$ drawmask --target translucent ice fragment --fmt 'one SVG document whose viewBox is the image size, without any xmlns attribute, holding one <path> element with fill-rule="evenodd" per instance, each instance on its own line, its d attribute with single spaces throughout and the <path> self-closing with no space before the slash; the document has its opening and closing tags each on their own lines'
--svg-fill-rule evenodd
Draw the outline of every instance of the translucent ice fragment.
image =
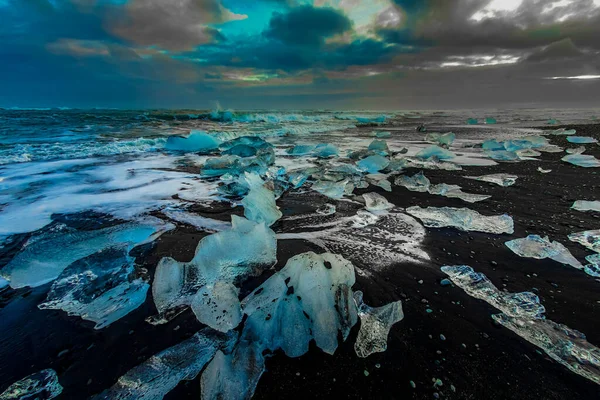
<svg viewBox="0 0 600 400">
<path fill-rule="evenodd" d="M 568 237 L 570 241 L 576 242 L 595 252 L 600 253 L 600 230 L 592 230 L 590 231 L 586 231 L 570 234 Z"/>
<path fill-rule="evenodd" d="M 473 203 L 485 200 L 490 198 L 490 195 L 484 195 L 467 193 L 462 191 L 460 186 L 456 185 L 448 185 L 441 183 L 443 184 L 431 185 L 428 190 L 429 194 L 439 195 L 450 198 L 458 198 L 466 202 Z"/>
<path fill-rule="evenodd" d="M 386 155 L 389 150 L 387 143 L 385 140 L 375 140 L 368 146 L 368 150 L 376 153 Z"/>
<path fill-rule="evenodd" d="M 387 179 L 388 175 L 384 174 L 369 174 L 365 176 L 365 178 L 366 182 L 373 185 L 380 187 L 389 192 L 393 191 L 392 190 L 391 188 L 391 184 Z"/>
<path fill-rule="evenodd" d="M 474 125 L 478 124 L 478 120 L 474 118 L 471 118 L 466 121 L 468 125 Z"/>
<path fill-rule="evenodd" d="M 547 170 L 540 167 L 537 168 L 538 172 L 545 174 L 552 172 L 553 171 L 549 169 Z"/>
<path fill-rule="evenodd" d="M 193 380 L 220 349 L 230 349 L 234 343 L 237 335 L 231 331 L 226 334 L 222 334 L 206 327 L 190 338 L 155 355 L 136 367 L 130 370 L 117 381 L 113 386 L 94 398 L 96 400 L 127 400 L 131 399 L 160 400 L 183 380 Z"/>
<path fill-rule="evenodd" d="M 574 129 L 570 129 L 560 128 L 555 130 L 545 131 L 549 134 L 554 135 L 572 135 L 576 134 L 576 130 Z"/>
<path fill-rule="evenodd" d="M 587 149 L 583 146 L 579 146 L 581 147 L 574 148 L 570 148 L 566 149 L 566 152 L 569 154 L 576 154 L 574 155 L 583 154 L 586 150 Z"/>
<path fill-rule="evenodd" d="M 229 173 L 238 173 L 241 169 L 241 157 L 234 155 L 223 155 L 225 156 L 211 158 L 207 160 L 201 169 L 201 174 L 205 176 L 210 177 L 220 176 Z"/>
<path fill-rule="evenodd" d="M 486 117 L 485 123 L 489 125 L 490 124 L 496 124 L 497 122 L 498 121 L 494 118 L 492 118 L 488 117 L 487 119 Z"/>
<path fill-rule="evenodd" d="M 354 300 L 358 308 L 358 314 L 361 321 L 361 325 L 354 347 L 355 351 L 359 357 L 365 358 L 374 353 L 383 352 L 387 349 L 387 340 L 389 332 L 392 326 L 404 318 L 401 301 L 397 301 L 378 308 L 374 308 L 370 307 L 363 302 L 363 293 L 359 291 L 354 293 Z"/>
<path fill-rule="evenodd" d="M 361 160 L 357 163 L 358 168 L 363 171 L 369 173 L 375 173 L 380 171 L 384 169 L 389 165 L 389 161 L 387 158 L 380 155 L 372 155 L 368 157 Z"/>
<path fill-rule="evenodd" d="M 346 187 L 349 181 L 348 179 L 337 182 L 325 181 L 318 181 L 312 184 L 312 189 L 323 195 L 335 200 L 339 200 L 344 196 Z"/>
<path fill-rule="evenodd" d="M 600 160 L 599 160 L 593 156 L 589 155 L 574 154 L 572 155 L 568 155 L 562 158 L 561 160 L 572 164 L 578 166 L 587 168 L 594 167 L 600 167 Z"/>
<path fill-rule="evenodd" d="M 219 140 L 205 132 L 199 131 L 192 131 L 188 137 L 172 136 L 168 137 L 166 145 L 166 150 L 189 152 L 208 152 L 217 149 L 221 143 Z"/>
<path fill-rule="evenodd" d="M 287 153 L 291 155 L 298 156 L 302 156 L 311 154 L 315 149 L 316 145 L 297 145 L 287 150 Z"/>
<path fill-rule="evenodd" d="M 69 315 L 75 315 L 96 323 L 95 329 L 104 328 L 137 308 L 144 303 L 149 286 L 144 280 L 131 278 L 134 271 L 134 260 L 128 256 L 128 247 L 122 246 L 106 249 L 77 261 L 66 268 L 52 285 L 46 301 L 37 306 L 41 309 L 59 309 L 65 311 Z"/>
<path fill-rule="evenodd" d="M 336 211 L 336 206 L 332 204 L 328 203 L 327 203 L 317 208 L 316 212 L 317 214 L 326 215 L 331 215 L 335 213 Z"/>
<path fill-rule="evenodd" d="M 574 202 L 573 206 L 570 208 L 580 211 L 596 211 L 600 212 L 600 201 L 591 201 L 579 200 Z"/>
<path fill-rule="evenodd" d="M 22 400 L 29 399 L 50 400 L 60 395 L 63 389 L 59 382 L 55 371 L 51 369 L 46 369 L 28 376 L 10 385 L 4 392 L 0 394 L 0 400 Z"/>
<path fill-rule="evenodd" d="M 386 116 L 382 115 L 381 116 L 370 118 L 362 117 L 358 117 L 356 118 L 357 122 L 362 123 L 360 124 L 379 123 L 377 124 L 384 123 L 386 120 Z"/>
<path fill-rule="evenodd" d="M 221 332 L 226 332 L 238 326 L 242 319 L 241 305 L 238 296 L 239 290 L 231 283 L 222 281 L 218 281 L 213 285 L 207 285 L 201 288 L 192 299 L 191 303 L 191 307 L 198 320 L 212 328 Z"/>
<path fill-rule="evenodd" d="M 9 282 L 5 279 L 1 277 L 0 278 L 0 290 L 8 286 L 9 286 Z"/>
<path fill-rule="evenodd" d="M 331 144 L 318 144 L 313 151 L 313 155 L 319 158 L 324 158 L 337 157 L 339 154 L 339 150 L 335 145 Z"/>
<path fill-rule="evenodd" d="M 365 208 L 369 211 L 375 213 L 388 210 L 394 208 L 394 204 L 390 203 L 386 198 L 376 193 L 367 193 L 362 195 L 365 200 L 366 206 Z"/>
<path fill-rule="evenodd" d="M 465 178 L 470 179 L 487 182 L 493 183 L 504 187 L 508 186 L 512 186 L 516 181 L 518 177 L 514 175 L 502 173 L 494 174 L 479 176 L 465 176 Z"/>
<path fill-rule="evenodd" d="M 567 136 L 567 141 L 571 143 L 582 144 L 586 144 L 595 143 L 599 142 L 594 138 L 590 137 L 576 136 L 569 136 L 568 138 Z"/>
<path fill-rule="evenodd" d="M 397 177 L 394 183 L 398 186 L 402 186 L 411 191 L 420 192 L 427 192 L 430 186 L 430 182 L 428 178 L 421 171 L 411 177 L 403 175 Z"/>
<path fill-rule="evenodd" d="M 444 134 L 433 132 L 426 135 L 425 140 L 429 142 L 436 143 L 447 147 L 452 145 L 456 137 L 456 136 L 453 132 L 449 132 Z"/>
<path fill-rule="evenodd" d="M 583 267 L 579 261 L 573 257 L 571 253 L 560 243 L 556 241 L 550 242 L 547 237 L 543 238 L 537 235 L 530 235 L 525 238 L 516 239 L 507 242 L 504 244 L 516 254 L 522 257 L 541 259 L 549 258 L 556 261 L 573 267 L 581 270 Z"/>
<path fill-rule="evenodd" d="M 289 173 L 288 178 L 289 178 L 289 182 L 294 189 L 297 189 L 301 187 L 305 183 L 308 178 L 310 174 L 308 172 L 304 171 L 297 171 Z"/>
<path fill-rule="evenodd" d="M 423 149 L 416 154 L 415 157 L 423 159 L 429 159 L 434 157 L 440 160 L 445 160 L 454 158 L 455 154 L 449 151 L 438 146 L 430 146 Z"/>
<path fill-rule="evenodd" d="M 512 218 L 506 214 L 494 216 L 484 216 L 473 210 L 466 208 L 452 208 L 448 207 L 438 208 L 433 207 L 423 208 L 416 206 L 414 207 L 406 208 L 406 212 L 420 220 L 427 227 L 434 228 L 451 227 L 465 231 L 474 231 L 497 234 L 512 234 L 514 231 L 514 224 Z"/>
<path fill-rule="evenodd" d="M 274 192 L 265 187 L 265 183 L 257 173 L 248 173 L 247 171 L 242 179 L 249 188 L 249 192 L 241 202 L 244 207 L 244 214 L 249 220 L 257 222 L 263 222 L 269 227 L 277 221 L 283 215 L 276 204 Z"/>
</svg>

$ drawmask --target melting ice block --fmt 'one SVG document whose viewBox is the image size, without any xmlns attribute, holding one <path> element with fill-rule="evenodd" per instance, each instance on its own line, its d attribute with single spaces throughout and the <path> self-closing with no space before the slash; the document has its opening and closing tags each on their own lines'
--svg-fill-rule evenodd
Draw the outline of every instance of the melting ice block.
<svg viewBox="0 0 600 400">
<path fill-rule="evenodd" d="M 134 271 L 134 260 L 128 256 L 128 250 L 126 246 L 109 248 L 77 261 L 65 269 L 53 284 L 45 302 L 37 306 L 41 309 L 60 309 L 71 315 L 80 316 L 84 319 L 96 322 L 96 329 L 104 328 L 137 308 L 144 303 L 149 286 L 144 280 L 131 278 Z"/>
<path fill-rule="evenodd" d="M 571 143 L 582 144 L 586 144 L 597 143 L 598 141 L 594 138 L 590 137 L 576 136 L 569 136 L 568 138 L 567 136 L 567 141 Z"/>
<path fill-rule="evenodd" d="M 374 353 L 379 352 L 384 352 L 387 348 L 387 340 L 389 332 L 392 326 L 404 318 L 401 301 L 397 301 L 378 308 L 374 308 L 370 307 L 363 302 L 363 293 L 359 291 L 354 293 L 354 299 L 358 308 L 358 312 L 361 322 L 361 326 L 354 347 L 356 353 L 360 358 L 365 358 Z"/>
<path fill-rule="evenodd" d="M 394 182 L 396 186 L 402 186 L 411 191 L 420 192 L 427 192 L 430 186 L 430 182 L 428 178 L 421 171 L 411 177 L 403 175 L 396 178 Z"/>
<path fill-rule="evenodd" d="M 60 395 L 63 389 L 58 380 L 56 372 L 51 369 L 46 369 L 28 376 L 10 385 L 4 392 L 0 394 L 0 400 L 12 400 L 39 399 L 50 400 Z"/>
<path fill-rule="evenodd" d="M 586 168 L 600 167 L 600 160 L 599 160 L 593 156 L 589 155 L 575 154 L 571 154 L 573 155 L 568 155 L 562 158 L 561 160 L 572 164 L 578 166 Z"/>
<path fill-rule="evenodd" d="M 514 224 L 512 218 L 506 214 L 495 216 L 484 216 L 473 210 L 466 208 L 452 208 L 448 207 L 438 208 L 433 207 L 423 208 L 415 206 L 406 209 L 407 213 L 419 219 L 426 227 L 435 228 L 451 227 L 465 231 L 473 231 L 497 234 L 512 234 L 514 231 Z"/>
<path fill-rule="evenodd" d="M 438 146 L 430 146 L 424 149 L 423 149 L 416 154 L 415 157 L 423 159 L 428 159 L 434 157 L 440 160 L 445 160 L 455 158 L 456 156 L 455 154 L 449 151 Z"/>
<path fill-rule="evenodd" d="M 382 196 L 377 193 L 367 193 L 362 195 L 365 200 L 366 207 L 365 207 L 368 211 L 376 213 L 385 211 L 394 208 L 394 204 L 390 203 L 386 198 Z"/>
<path fill-rule="evenodd" d="M 345 192 L 346 186 L 350 181 L 346 179 L 338 182 L 326 181 L 318 181 L 312 184 L 312 189 L 323 195 L 335 200 L 339 200 L 344 196 Z"/>
<path fill-rule="evenodd" d="M 387 143 L 385 140 L 375 140 L 368 146 L 368 150 L 382 155 L 386 155 L 389 150 Z"/>
<path fill-rule="evenodd" d="M 596 211 L 600 212 L 600 201 L 591 201 L 579 200 L 574 202 L 573 206 L 570 208 L 580 211 Z"/>
<path fill-rule="evenodd" d="M 552 242 L 546 237 L 543 238 L 537 235 L 530 235 L 525 238 L 516 239 L 507 242 L 504 244 L 516 254 L 522 257 L 541 259 L 549 258 L 553 260 L 573 267 L 579 269 L 583 269 L 583 267 L 579 261 L 560 243 L 556 241 Z"/>
<path fill-rule="evenodd" d="M 576 242 L 595 252 L 600 253 L 600 230 L 593 230 L 591 231 L 586 231 L 570 234 L 568 237 L 570 241 Z"/>
<path fill-rule="evenodd" d="M 369 173 L 376 173 L 386 168 L 389 164 L 389 160 L 381 155 L 372 155 L 368 157 L 361 160 L 357 163 L 358 168 L 362 171 Z"/>
<path fill-rule="evenodd" d="M 240 302 L 238 298 L 239 290 L 231 283 L 222 281 L 218 281 L 213 285 L 207 285 L 201 288 L 196 294 L 192 300 L 191 307 L 198 320 L 212 328 L 221 332 L 226 332 L 238 326 L 242 319 L 242 315 Z"/>
<path fill-rule="evenodd" d="M 113 386 L 94 398 L 94 400 L 127 400 L 131 399 L 160 400 L 183 380 L 193 380 L 213 357 L 217 351 L 221 349 L 229 351 L 235 342 L 237 335 L 232 332 L 222 334 L 206 327 L 190 338 L 151 357 L 146 361 L 130 370 L 117 381 Z"/>
<path fill-rule="evenodd" d="M 479 176 L 465 176 L 465 178 L 475 180 L 493 183 L 497 185 L 506 187 L 507 186 L 511 186 L 515 183 L 518 178 L 516 175 L 507 174 L 501 173 L 494 174 Z"/>
<path fill-rule="evenodd" d="M 202 131 L 192 131 L 188 137 L 174 136 L 167 137 L 166 150 L 189 152 L 208 152 L 217 149 L 221 143 L 218 139 Z"/>
<path fill-rule="evenodd" d="M 449 132 L 444 134 L 433 132 L 431 133 L 430 133 L 425 136 L 425 140 L 429 142 L 437 143 L 444 146 L 451 146 L 454 141 L 456 137 L 456 136 L 453 132 Z"/>
<path fill-rule="evenodd" d="M 79 231 L 61 225 L 50 231 L 45 231 L 31 238 L 20 252 L 0 271 L 0 275 L 5 276 L 10 282 L 11 287 L 18 288 L 27 286 L 36 287 L 54 280 L 62 273 L 65 268 L 74 262 L 102 250 L 116 245 L 123 244 L 131 248 L 138 244 L 153 240 L 165 231 L 175 228 L 172 224 L 166 224 L 155 218 L 148 218 L 139 222 L 132 222 L 91 231 Z"/>
<path fill-rule="evenodd" d="M 244 214 L 249 220 L 257 222 L 264 222 L 267 226 L 271 226 L 283 215 L 276 204 L 274 192 L 265 187 L 265 183 L 257 173 L 248 173 L 247 171 L 242 179 L 249 188 L 249 193 L 241 202 L 244 207 Z"/>
</svg>

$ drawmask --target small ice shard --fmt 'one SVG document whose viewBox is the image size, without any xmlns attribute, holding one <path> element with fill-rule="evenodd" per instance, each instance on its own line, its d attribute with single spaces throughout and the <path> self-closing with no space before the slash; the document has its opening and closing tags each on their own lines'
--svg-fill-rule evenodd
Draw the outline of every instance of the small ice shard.
<svg viewBox="0 0 600 400">
<path fill-rule="evenodd" d="M 463 170 L 461 166 L 451 162 L 440 161 L 434 158 L 427 160 L 422 160 L 417 158 L 413 158 L 407 157 L 408 158 L 396 159 L 392 160 L 388 168 L 395 171 L 404 168 L 417 168 L 433 170 L 439 170 L 456 171 Z"/>
<path fill-rule="evenodd" d="M 386 116 L 382 115 L 380 116 L 371 118 L 363 117 L 356 117 L 357 122 L 361 123 L 362 124 L 374 124 L 372 123 L 379 124 L 384 123 L 386 120 Z"/>
<path fill-rule="evenodd" d="M 555 125 L 559 123 L 559 121 L 555 119 L 549 119 L 547 122 L 547 124 L 551 125 Z"/>
<path fill-rule="evenodd" d="M 567 136 L 567 141 L 571 143 L 582 144 L 586 144 L 597 143 L 598 141 L 594 138 L 590 137 L 576 136 L 569 136 L 568 138 Z"/>
<path fill-rule="evenodd" d="M 387 158 L 380 155 L 372 155 L 368 157 L 361 160 L 357 163 L 358 168 L 362 171 L 369 173 L 376 173 L 384 169 L 389 165 L 389 161 Z"/>
<path fill-rule="evenodd" d="M 339 200 L 344 196 L 346 187 L 349 181 L 347 179 L 338 182 L 324 181 L 318 181 L 312 184 L 312 189 L 323 195 L 335 200 Z"/>
<path fill-rule="evenodd" d="M 426 141 L 439 144 L 447 147 L 451 146 L 454 141 L 456 137 L 456 136 L 453 132 L 449 132 L 444 134 L 433 132 L 426 135 L 425 138 Z"/>
<path fill-rule="evenodd" d="M 331 215 L 335 213 L 336 211 L 336 206 L 332 204 L 328 203 L 325 204 L 316 209 L 316 213 L 318 214 L 325 215 Z"/>
<path fill-rule="evenodd" d="M 560 153 L 564 151 L 562 148 L 556 145 L 548 145 L 546 146 L 538 147 L 537 150 L 541 152 L 548 153 Z"/>
<path fill-rule="evenodd" d="M 423 159 L 429 159 L 435 157 L 440 160 L 445 160 L 455 158 L 456 156 L 455 154 L 449 151 L 438 146 L 430 146 L 423 149 L 416 154 L 415 157 Z"/>
<path fill-rule="evenodd" d="M 564 128 L 559 128 L 559 129 L 547 131 L 545 132 L 551 135 L 572 135 L 576 134 L 576 130 L 574 129 L 570 129 L 568 130 Z"/>
<path fill-rule="evenodd" d="M 136 309 L 144 303 L 149 286 L 147 282 L 131 277 L 134 271 L 134 260 L 128 255 L 129 249 L 125 246 L 106 249 L 77 261 L 66 268 L 52 285 L 46 301 L 37 306 L 41 309 L 57 309 L 65 311 L 69 315 L 75 315 L 96 323 L 95 329 L 102 329 Z"/>
<path fill-rule="evenodd" d="M 240 302 L 238 296 L 239 290 L 231 283 L 222 281 L 218 281 L 213 285 L 206 285 L 199 290 L 191 301 L 191 308 L 199 321 L 220 332 L 226 332 L 238 326 L 242 319 L 242 314 Z"/>
<path fill-rule="evenodd" d="M 374 135 L 378 138 L 390 138 L 391 136 L 391 132 L 378 132 Z"/>
<path fill-rule="evenodd" d="M 165 148 L 172 151 L 195 152 L 208 152 L 217 149 L 221 143 L 218 139 L 202 131 L 192 131 L 188 137 L 172 136 L 168 137 Z"/>
<path fill-rule="evenodd" d="M 586 150 L 587 149 L 583 146 L 579 146 L 581 147 L 574 148 L 570 148 L 566 149 L 566 152 L 569 154 L 576 154 L 574 155 L 583 154 Z"/>
<path fill-rule="evenodd" d="M 578 243 L 595 252 L 600 254 L 600 230 L 589 230 L 591 231 L 586 231 L 575 233 L 568 235 L 570 241 Z"/>
<path fill-rule="evenodd" d="M 311 174 L 305 171 L 294 171 L 296 172 L 291 172 L 288 174 L 289 182 L 295 190 L 301 187 L 307 180 L 310 175 Z"/>
<path fill-rule="evenodd" d="M 249 220 L 257 222 L 263 222 L 268 226 L 273 225 L 277 220 L 281 218 L 282 214 L 277 205 L 275 199 L 275 193 L 265 187 L 265 183 L 258 174 L 254 172 L 250 173 L 246 172 L 242 179 L 250 189 L 248 193 L 241 202 L 244 207 L 244 214 Z"/>
<path fill-rule="evenodd" d="M 303 156 L 311 154 L 315 149 L 316 145 L 312 145 L 308 144 L 309 145 L 296 145 L 292 148 L 288 149 L 286 152 L 291 155 L 298 156 Z"/>
<path fill-rule="evenodd" d="M 600 167 L 600 160 L 590 155 L 586 155 L 575 154 L 571 155 L 568 155 L 562 158 L 561 160 L 572 164 L 578 166 L 586 168 L 596 167 Z"/>
<path fill-rule="evenodd" d="M 494 307 L 512 317 L 529 318 L 535 319 L 544 318 L 545 308 L 540 302 L 538 296 L 531 292 L 509 293 L 499 290 L 484 274 L 475 272 L 470 266 L 464 265 L 458 266 L 445 266 L 441 267 L 442 272 L 448 275 L 452 282 L 471 296 L 485 301 Z"/>
<path fill-rule="evenodd" d="M 27 286 L 36 287 L 54 280 L 72 263 L 104 249 L 115 245 L 124 244 L 131 248 L 138 244 L 153 240 L 166 231 L 174 228 L 173 224 L 166 224 L 155 218 L 147 218 L 139 222 L 131 222 L 96 230 L 78 231 L 72 228 L 62 226 L 50 231 L 44 231 L 34 236 L 26 242 L 23 249 L 1 270 L 0 274 L 8 279 L 12 288 L 21 288 Z"/>
<path fill-rule="evenodd" d="M 478 124 L 478 120 L 475 118 L 470 118 L 465 122 L 469 125 L 474 125 Z"/>
<path fill-rule="evenodd" d="M 379 212 L 383 212 L 390 209 L 395 208 L 394 204 L 390 203 L 386 198 L 381 195 L 377 193 L 366 193 L 362 195 L 365 200 L 366 206 L 365 208 L 369 211 L 375 213 Z"/>
<path fill-rule="evenodd" d="M 591 201 L 579 200 L 574 202 L 573 206 L 570 208 L 580 211 L 596 211 L 600 212 L 600 201 Z"/>
<path fill-rule="evenodd" d="M 437 208 L 433 207 L 423 208 L 415 206 L 406 209 L 407 213 L 422 221 L 425 226 L 431 228 L 437 228 L 450 227 L 465 231 L 473 231 L 497 234 L 512 234 L 514 231 L 514 223 L 512 218 L 506 214 L 494 216 L 484 216 L 473 210 L 466 208 L 453 208 L 447 207 Z"/>
<path fill-rule="evenodd" d="M 358 314 L 361 321 L 361 325 L 354 347 L 356 353 L 360 358 L 365 358 L 374 353 L 383 352 L 387 349 L 387 340 L 389 332 L 392 326 L 404 318 L 401 301 L 397 301 L 378 308 L 374 308 L 370 307 L 363 302 L 363 293 L 359 291 L 354 293 L 354 300 L 358 308 Z"/>
<path fill-rule="evenodd" d="M 525 160 L 529 160 L 533 159 L 530 157 L 537 157 L 541 155 L 542 154 L 538 151 L 531 149 L 523 149 L 521 150 L 516 150 L 515 152 L 520 159 Z"/>
<path fill-rule="evenodd" d="M 368 150 L 382 155 L 386 155 L 389 150 L 387 143 L 385 140 L 375 140 L 368 146 Z"/>
<path fill-rule="evenodd" d="M 467 193 L 462 191 L 460 186 L 456 185 L 449 185 L 442 183 L 443 184 L 431 185 L 428 190 L 429 194 L 440 195 L 449 198 L 458 198 L 466 202 L 473 203 L 485 200 L 492 197 L 489 195 L 484 195 Z"/>
<path fill-rule="evenodd" d="M 516 175 L 507 174 L 503 173 L 497 173 L 499 174 L 494 174 L 479 176 L 465 176 L 465 178 L 474 180 L 487 182 L 496 184 L 497 185 L 505 187 L 514 185 L 514 184 L 518 178 Z"/>
<path fill-rule="evenodd" d="M 339 149 L 335 146 L 331 144 L 318 144 L 313 151 L 313 155 L 319 158 L 324 158 L 337 157 L 339 154 Z"/>
<path fill-rule="evenodd" d="M 556 241 L 550 242 L 547 237 L 543 238 L 537 235 L 530 235 L 525 238 L 522 238 L 509 241 L 504 244 L 518 256 L 530 258 L 541 259 L 549 258 L 553 260 L 573 267 L 579 269 L 583 269 L 583 267 L 579 261 L 560 243 Z"/>
<path fill-rule="evenodd" d="M 0 394 L 0 400 L 48 400 L 52 399 L 58 396 L 62 393 L 63 388 L 60 384 L 56 372 L 52 369 L 46 369 L 28 376 L 10 385 L 4 392 Z"/>
<path fill-rule="evenodd" d="M 499 142 L 495 139 L 491 139 L 484 141 L 482 144 L 482 149 L 487 150 L 495 151 L 498 150 L 505 150 L 503 142 Z"/>
<path fill-rule="evenodd" d="M 486 117 L 485 123 L 489 125 L 492 124 L 496 124 L 497 122 L 498 121 L 494 118 L 488 117 L 487 119 Z"/>
<path fill-rule="evenodd" d="M 235 155 L 243 158 L 256 156 L 257 152 L 257 148 L 244 144 L 238 144 L 228 149 L 223 151 L 222 154 L 227 155 Z"/>
<path fill-rule="evenodd" d="M 430 182 L 428 178 L 427 178 L 422 171 L 410 177 L 403 175 L 397 177 L 394 183 L 398 186 L 402 186 L 411 191 L 420 192 L 427 192 L 430 186 Z"/>
<path fill-rule="evenodd" d="M 543 167 L 538 167 L 537 170 L 539 172 L 545 174 L 552 172 L 552 170 L 550 169 L 546 169 L 548 170 L 541 168 Z"/>
<path fill-rule="evenodd" d="M 94 398 L 94 400 L 126 400 L 130 399 L 161 400 L 183 380 L 193 380 L 220 349 L 230 349 L 233 345 L 237 336 L 233 331 L 223 334 L 206 327 L 190 338 L 151 357 L 146 361 L 130 370 L 124 375 L 111 387 Z"/>
</svg>

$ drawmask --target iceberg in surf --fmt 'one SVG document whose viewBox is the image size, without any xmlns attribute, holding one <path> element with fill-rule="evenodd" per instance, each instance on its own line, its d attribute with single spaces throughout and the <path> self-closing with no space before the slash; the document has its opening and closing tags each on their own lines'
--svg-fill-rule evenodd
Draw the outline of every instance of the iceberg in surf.
<svg viewBox="0 0 600 400">
<path fill-rule="evenodd" d="M 589 249 L 598 253 L 600 253 L 600 230 L 589 230 L 591 231 L 586 231 L 570 234 L 568 237 L 570 241 L 578 243 Z"/>
<path fill-rule="evenodd" d="M 218 148 L 221 143 L 218 139 L 202 131 L 192 131 L 188 137 L 174 136 L 167 137 L 166 150 L 186 152 L 209 152 Z"/>
<path fill-rule="evenodd" d="M 582 211 L 596 211 L 600 212 L 600 201 L 593 201 L 577 200 L 577 202 L 576 200 L 571 208 L 575 210 Z"/>
<path fill-rule="evenodd" d="M 28 376 L 12 384 L 2 393 L 0 393 L 0 400 L 12 400 L 39 399 L 50 400 L 60 395 L 63 389 L 58 380 L 56 372 L 52 369 L 46 369 Z"/>
<path fill-rule="evenodd" d="M 465 176 L 466 179 L 469 179 L 486 182 L 493 183 L 497 185 L 505 187 L 514 185 L 518 177 L 515 175 L 500 173 L 498 174 L 494 174 L 479 176 Z"/>
<path fill-rule="evenodd" d="M 144 280 L 132 277 L 135 268 L 134 261 L 128 254 L 128 249 L 125 245 L 106 249 L 75 262 L 66 268 L 53 284 L 45 301 L 38 306 L 41 309 L 56 309 L 65 311 L 69 315 L 75 315 L 96 323 L 95 329 L 104 328 L 137 308 L 144 303 L 149 286 Z"/>
<path fill-rule="evenodd" d="M 562 158 L 561 160 L 572 164 L 578 166 L 586 168 L 600 167 L 600 160 L 591 155 L 571 154 L 573 155 L 568 155 Z"/>
<path fill-rule="evenodd" d="M 567 141 L 571 143 L 582 144 L 588 144 L 597 143 L 598 141 L 594 138 L 590 137 L 574 136 L 569 136 L 568 138 L 567 136 Z"/>
<path fill-rule="evenodd" d="M 275 196 L 274 192 L 266 188 L 265 183 L 257 173 L 245 173 L 243 180 L 249 188 L 249 192 L 241 202 L 244 207 L 244 214 L 249 220 L 257 222 L 263 222 L 268 226 L 274 224 L 277 220 L 281 218 L 282 214 L 275 202 Z"/>
<path fill-rule="evenodd" d="M 455 154 L 449 151 L 438 146 L 430 146 L 418 152 L 414 157 L 424 159 L 429 159 L 433 157 L 437 158 L 439 160 L 445 160 L 455 158 Z"/>
<path fill-rule="evenodd" d="M 372 155 L 368 157 L 361 160 L 357 163 L 357 167 L 362 171 L 369 173 L 376 173 L 386 168 L 390 163 L 388 159 L 380 155 Z"/>
<path fill-rule="evenodd" d="M 521 257 L 540 259 L 549 258 L 553 260 L 573 267 L 579 269 L 583 269 L 582 265 L 569 251 L 566 247 L 559 242 L 555 241 L 551 242 L 547 237 L 542 238 L 538 235 L 530 235 L 525 238 L 516 239 L 506 242 L 505 245 L 516 254 Z"/>
<path fill-rule="evenodd" d="M 449 227 L 458 229 L 464 231 L 473 231 L 496 234 L 512 234 L 514 231 L 514 223 L 512 218 L 506 214 L 494 216 L 484 216 L 473 210 L 466 208 L 456 208 L 444 207 L 440 208 L 432 207 L 422 208 L 418 206 L 406 208 L 406 212 L 418 219 L 427 227 L 432 228 L 440 228 Z"/>
<path fill-rule="evenodd" d="M 398 301 L 376 308 L 369 307 L 363 300 L 363 294 L 360 290 L 354 293 L 354 300 L 358 308 L 358 314 L 360 318 L 361 325 L 354 347 L 356 353 L 360 358 L 365 358 L 374 353 L 379 352 L 384 352 L 387 348 L 387 341 L 389 332 L 392 326 L 404 318 L 404 314 L 402 308 L 402 302 Z"/>
</svg>

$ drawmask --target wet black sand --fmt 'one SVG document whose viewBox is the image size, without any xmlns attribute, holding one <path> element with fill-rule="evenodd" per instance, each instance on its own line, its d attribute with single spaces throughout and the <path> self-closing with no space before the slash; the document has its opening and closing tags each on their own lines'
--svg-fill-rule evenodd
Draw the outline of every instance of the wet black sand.
<svg viewBox="0 0 600 400">
<path fill-rule="evenodd" d="M 352 350 L 358 327 L 332 357 L 313 347 L 309 353 L 297 359 L 278 354 L 267 360 L 267 369 L 258 386 L 254 399 L 318 398 L 432 399 L 437 392 L 441 399 L 600 399 L 600 386 L 571 372 L 507 329 L 495 325 L 490 316 L 497 311 L 486 303 L 472 298 L 456 287 L 442 287 L 439 266 L 466 264 L 487 275 L 495 285 L 513 292 L 535 290 L 546 308 L 548 318 L 584 332 L 592 344 L 600 345 L 600 283 L 582 272 L 552 261 L 519 258 L 503 245 L 505 241 L 531 234 L 547 235 L 563 243 L 580 260 L 590 252 L 567 239 L 566 234 L 600 227 L 600 214 L 569 210 L 574 200 L 599 200 L 598 169 L 577 167 L 560 161 L 564 154 L 545 153 L 536 161 L 505 163 L 491 167 L 468 167 L 461 171 L 424 171 L 433 183 L 460 184 L 466 192 L 492 194 L 492 199 L 471 205 L 458 200 L 412 192 L 393 186 L 393 193 L 372 189 L 354 192 L 376 191 L 398 206 L 441 206 L 468 207 L 487 215 L 507 213 L 515 219 L 515 234 L 499 236 L 446 229 L 429 229 L 425 248 L 432 258 L 431 265 L 398 264 L 369 279 L 358 276 L 354 289 L 364 291 L 366 304 L 378 306 L 397 300 L 403 300 L 405 318 L 391 329 L 386 352 L 359 359 Z M 0 392 L 13 382 L 31 373 L 54 367 L 64 388 L 62 399 L 86 398 L 110 386 L 124 373 L 152 355 L 189 337 L 202 327 L 191 312 L 184 313 L 168 324 L 160 326 L 148 325 L 143 319 L 156 313 L 150 293 L 144 305 L 108 328 L 96 332 L 93 324 L 57 311 L 36 309 L 49 287 L 45 286 L 31 290 L 6 290 L 0 294 Z M 171 256 L 182 261 L 191 260 L 197 243 L 205 234 L 183 225 L 176 230 L 162 236 L 156 245 L 138 251 L 138 260 L 151 276 L 160 257 Z M 500 172 L 516 174 L 519 178 L 514 186 L 506 188 L 461 178 L 465 175 L 480 175 Z M 277 269 L 282 267 L 290 256 L 317 248 L 301 241 L 279 241 Z M 198 378 L 181 384 L 166 397 L 172 399 L 200 398 Z M 578 135 L 600 138 L 600 126 L 577 126 Z M 269 276 L 272 271 L 246 283 L 242 296 Z M 231 211 L 224 206 L 207 217 L 227 219 Z M 576 147 L 561 136 L 552 138 L 552 142 L 564 147 Z M 600 145 L 587 145 L 586 153 L 600 157 Z M 431 379 L 442 379 L 443 386 L 435 388 Z M 538 165 L 553 172 L 546 174 L 537 173 Z M 286 210 L 285 196 L 278 205 Z M 361 268 L 370 269 L 367 261 Z"/>
</svg>

